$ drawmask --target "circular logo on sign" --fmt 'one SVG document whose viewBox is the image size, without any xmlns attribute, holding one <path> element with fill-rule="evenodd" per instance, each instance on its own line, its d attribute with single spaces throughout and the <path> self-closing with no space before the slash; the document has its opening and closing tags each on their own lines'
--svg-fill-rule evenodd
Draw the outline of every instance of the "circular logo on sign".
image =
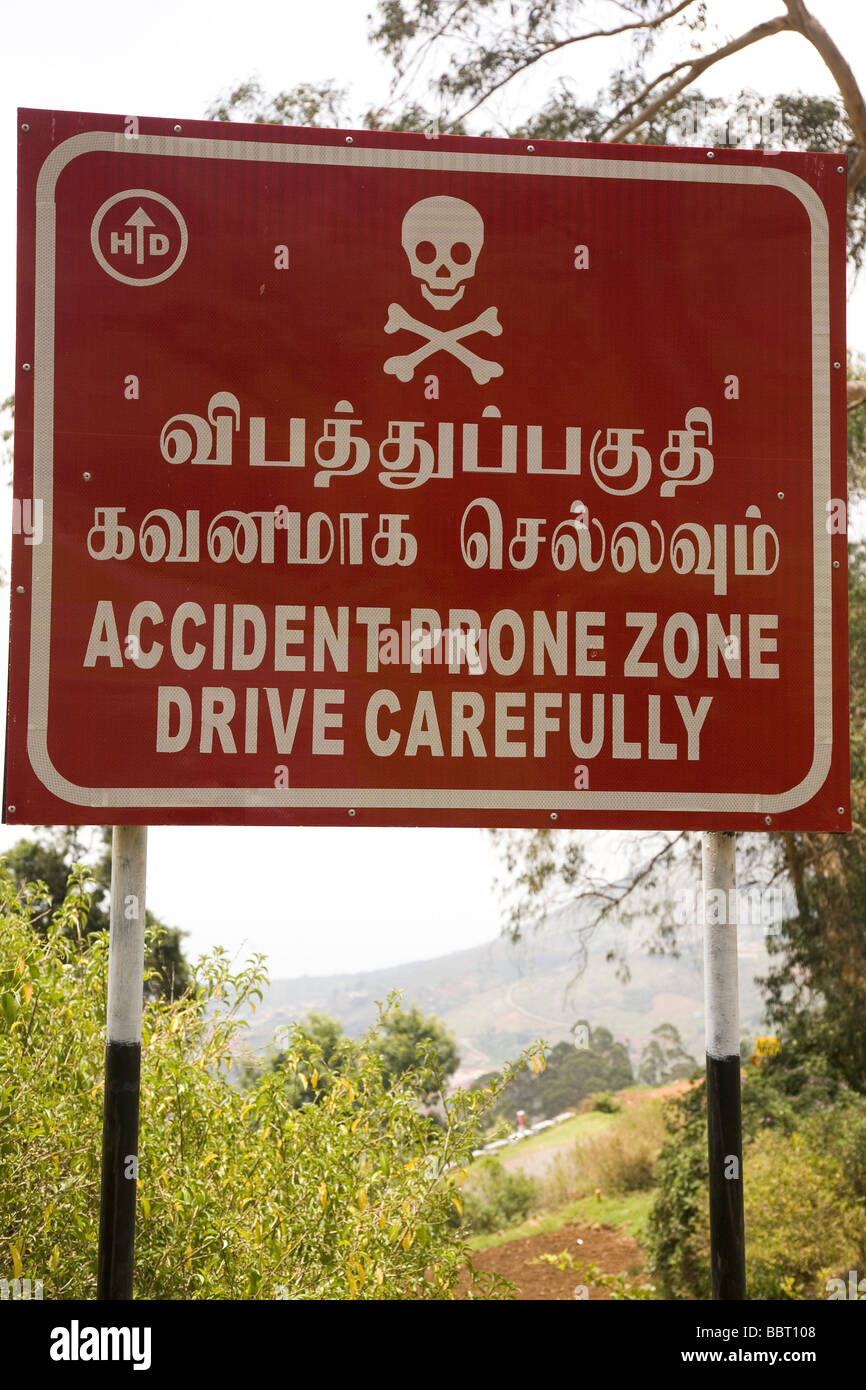
<svg viewBox="0 0 866 1390">
<path fill-rule="evenodd" d="M 120 282 L 134 286 L 151 286 L 166 280 L 179 268 L 185 256 L 188 244 L 187 228 L 181 213 L 168 198 L 152 190 L 133 189 L 120 192 L 107 199 L 97 211 L 91 226 L 91 245 L 96 260 L 107 273 Z"/>
</svg>

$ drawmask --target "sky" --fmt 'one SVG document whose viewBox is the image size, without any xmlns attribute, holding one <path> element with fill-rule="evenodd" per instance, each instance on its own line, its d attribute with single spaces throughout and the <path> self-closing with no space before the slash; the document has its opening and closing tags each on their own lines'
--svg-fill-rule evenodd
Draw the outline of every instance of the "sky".
<svg viewBox="0 0 866 1390">
<path fill-rule="evenodd" d="M 363 971 L 443 954 L 488 940 L 500 930 L 501 910 L 492 885 L 498 862 L 487 834 L 477 830 L 152 827 L 149 834 L 148 906 L 164 920 L 189 932 L 184 948 L 191 958 L 219 943 L 240 959 L 254 951 L 267 955 L 271 976 Z M 367 43 L 367 15 L 373 0 L 231 0 L 150 0 L 146 6 L 125 6 L 114 0 L 44 0 L 4 8 L 4 79 L 0 100 L 0 400 L 12 392 L 14 381 L 16 139 L 18 106 L 199 119 L 217 96 L 253 75 L 270 92 L 329 79 L 349 89 L 349 104 L 356 112 L 385 99 L 391 69 Z M 708 94 L 731 95 L 740 90 L 834 92 L 832 80 L 812 48 L 798 36 L 781 34 L 707 73 L 700 84 Z M 514 119 L 541 104 L 552 81 L 569 75 L 584 99 L 596 92 L 598 67 L 608 50 L 590 45 L 537 70 L 522 92 L 500 103 L 499 116 Z M 812 0 L 810 8 L 836 40 L 866 91 L 866 7 L 855 0 Z M 724 0 L 725 26 L 731 36 L 783 11 L 781 0 Z M 849 345 L 866 351 L 866 277 L 849 302 Z M 7 574 L 12 489 L 0 488 L 0 563 Z M 0 852 L 21 837 L 22 827 L 0 827 Z M 0 596 L 0 650 L 7 643 L 8 617 L 5 593 Z M 607 5 L 605 23 L 612 24 L 617 7 Z"/>
</svg>

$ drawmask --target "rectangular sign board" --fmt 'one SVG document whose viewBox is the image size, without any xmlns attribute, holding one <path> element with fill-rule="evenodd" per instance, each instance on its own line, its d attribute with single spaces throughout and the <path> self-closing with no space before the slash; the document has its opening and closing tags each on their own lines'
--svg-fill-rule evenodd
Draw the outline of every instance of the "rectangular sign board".
<svg viewBox="0 0 866 1390">
<path fill-rule="evenodd" d="M 845 425 L 845 174 L 839 156 L 558 143 L 237 125 L 32 110 L 19 112 L 19 271 L 11 640 L 5 819 L 25 823 L 254 823 L 843 829 L 848 827 Z"/>
</svg>

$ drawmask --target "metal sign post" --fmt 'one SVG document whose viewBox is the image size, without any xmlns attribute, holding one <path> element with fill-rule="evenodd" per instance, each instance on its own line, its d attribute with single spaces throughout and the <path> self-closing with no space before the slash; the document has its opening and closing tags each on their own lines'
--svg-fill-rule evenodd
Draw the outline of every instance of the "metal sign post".
<svg viewBox="0 0 866 1390">
<path fill-rule="evenodd" d="M 741 1300 L 746 1299 L 743 1200 L 738 991 L 735 836 L 731 832 L 703 832 L 702 849 L 704 909 L 704 950 L 707 1104 L 712 1295 L 714 1300 Z"/>
<path fill-rule="evenodd" d="M 138 1138 L 145 917 L 147 826 L 114 826 L 112 855 L 109 966 L 101 1191 L 97 1298 L 101 1300 L 130 1300 L 133 1295 L 134 1232 L 138 1165 Z"/>
</svg>

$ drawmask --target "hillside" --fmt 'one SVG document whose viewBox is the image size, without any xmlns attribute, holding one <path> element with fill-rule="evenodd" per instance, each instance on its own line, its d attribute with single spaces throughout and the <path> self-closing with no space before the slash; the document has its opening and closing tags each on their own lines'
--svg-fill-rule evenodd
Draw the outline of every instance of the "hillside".
<svg viewBox="0 0 866 1390">
<path fill-rule="evenodd" d="M 699 932 L 684 934 L 678 958 L 650 956 L 635 943 L 629 953 L 630 981 L 622 982 L 605 956 L 624 937 L 613 927 L 598 928 L 588 943 L 588 959 L 582 972 L 577 951 L 577 925 L 572 918 L 560 917 L 526 940 L 513 945 L 503 937 L 458 953 L 369 972 L 274 980 L 246 1033 L 250 1048 L 266 1048 L 276 1029 L 315 1009 L 335 1016 L 349 1034 L 358 1036 L 375 1017 L 376 1003 L 393 990 L 445 1021 L 457 1037 L 462 1064 L 457 1078 L 463 1082 L 513 1057 L 520 1049 L 540 1037 L 551 1043 L 570 1037 L 573 1024 L 583 1017 L 592 1027 L 605 1026 L 627 1045 L 635 1062 L 654 1027 L 665 1020 L 677 1025 L 687 1049 L 700 1060 L 704 1047 L 702 965 Z M 752 1034 L 759 1030 L 761 1001 L 753 979 L 766 968 L 766 956 L 759 932 L 741 928 L 741 1026 Z"/>
</svg>

